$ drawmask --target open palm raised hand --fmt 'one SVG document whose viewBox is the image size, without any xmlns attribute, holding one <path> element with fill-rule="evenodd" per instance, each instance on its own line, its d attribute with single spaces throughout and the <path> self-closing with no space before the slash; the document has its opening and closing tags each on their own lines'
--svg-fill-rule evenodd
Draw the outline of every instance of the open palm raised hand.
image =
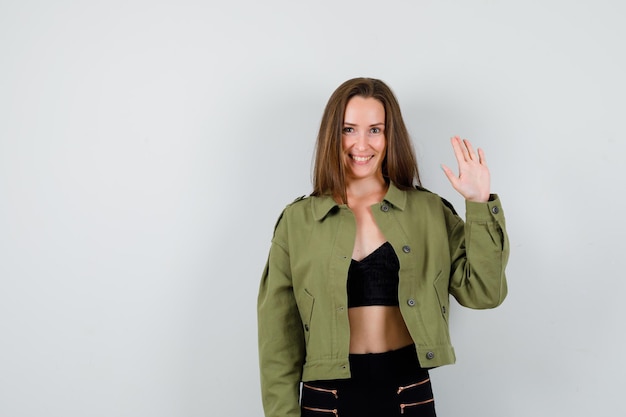
<svg viewBox="0 0 626 417">
<path fill-rule="evenodd" d="M 466 200 L 476 202 L 484 202 L 488 201 L 490 194 L 490 174 L 486 162 L 483 150 L 478 147 L 477 154 L 474 150 L 471 143 L 466 139 L 461 140 L 460 136 L 453 136 L 451 141 L 458 164 L 459 172 L 458 176 L 446 165 L 442 164 L 442 168 L 444 172 L 454 189 L 458 191 Z"/>
</svg>

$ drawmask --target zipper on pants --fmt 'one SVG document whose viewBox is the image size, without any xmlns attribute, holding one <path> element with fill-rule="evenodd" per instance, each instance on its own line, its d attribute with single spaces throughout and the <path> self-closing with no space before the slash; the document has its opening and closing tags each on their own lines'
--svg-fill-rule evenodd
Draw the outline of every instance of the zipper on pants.
<svg viewBox="0 0 626 417">
<path fill-rule="evenodd" d="M 324 413 L 331 413 L 336 417 L 338 417 L 338 410 L 336 409 L 325 409 L 303 406 L 302 408 L 307 410 L 319 412 Z"/>
<path fill-rule="evenodd" d="M 400 404 L 400 408 L 401 414 L 404 414 L 405 408 L 410 407 L 427 404 L 428 403 L 434 402 L 434 399 L 430 399 L 424 401 L 412 403 L 406 403 Z"/>
<path fill-rule="evenodd" d="M 397 393 L 398 394 L 407 389 L 413 388 L 424 384 L 430 381 L 430 379 L 429 378 L 425 379 L 425 380 L 411 384 L 407 386 L 402 386 L 398 388 Z"/>
<path fill-rule="evenodd" d="M 303 384 L 304 387 L 309 389 L 317 391 L 326 393 L 330 393 L 334 395 L 335 399 L 338 399 L 338 391 L 335 389 L 328 389 L 316 387 L 307 384 Z"/>
<path fill-rule="evenodd" d="M 304 383 L 303 386 L 305 388 L 316 391 L 333 395 L 335 399 L 338 399 L 338 389 L 329 389 L 312 386 L 308 384 Z M 302 408 L 307 410 L 312 411 L 323 413 L 333 414 L 334 417 L 338 417 L 338 409 L 328 409 L 305 406 L 302 406 Z"/>
</svg>

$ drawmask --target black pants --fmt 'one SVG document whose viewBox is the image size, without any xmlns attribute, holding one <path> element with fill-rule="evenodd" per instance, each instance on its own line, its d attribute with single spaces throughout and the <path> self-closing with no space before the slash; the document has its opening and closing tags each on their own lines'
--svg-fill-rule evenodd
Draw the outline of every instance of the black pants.
<svg viewBox="0 0 626 417">
<path fill-rule="evenodd" d="M 433 395 L 428 371 L 420 367 L 414 344 L 394 351 L 372 354 L 351 354 L 349 358 L 352 377 L 350 379 L 303 382 L 301 406 L 302 417 L 370 417 L 417 416 L 432 417 L 436 416 Z"/>
</svg>

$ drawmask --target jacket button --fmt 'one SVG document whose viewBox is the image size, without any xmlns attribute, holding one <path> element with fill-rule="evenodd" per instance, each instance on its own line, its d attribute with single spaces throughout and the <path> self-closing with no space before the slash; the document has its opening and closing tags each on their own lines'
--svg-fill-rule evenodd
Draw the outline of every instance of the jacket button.
<svg viewBox="0 0 626 417">
<path fill-rule="evenodd" d="M 408 299 L 407 304 L 412 307 L 413 306 L 415 305 L 415 300 L 413 298 L 409 298 L 411 299 Z"/>
<path fill-rule="evenodd" d="M 309 331 L 309 327 L 308 324 L 305 324 L 304 329 L 305 327 L 305 331 Z"/>
<path fill-rule="evenodd" d="M 410 246 L 406 245 L 402 247 L 402 251 L 405 253 L 410 253 L 411 249 Z"/>
<path fill-rule="evenodd" d="M 381 205 L 381 211 L 386 212 L 390 211 L 389 210 L 389 206 L 385 204 Z"/>
<path fill-rule="evenodd" d="M 499 212 L 499 208 L 497 206 L 493 206 L 491 210 L 493 214 L 498 214 Z"/>
<path fill-rule="evenodd" d="M 434 352 L 430 351 L 428 353 L 427 351 L 426 358 L 430 360 L 434 358 L 435 356 Z"/>
</svg>

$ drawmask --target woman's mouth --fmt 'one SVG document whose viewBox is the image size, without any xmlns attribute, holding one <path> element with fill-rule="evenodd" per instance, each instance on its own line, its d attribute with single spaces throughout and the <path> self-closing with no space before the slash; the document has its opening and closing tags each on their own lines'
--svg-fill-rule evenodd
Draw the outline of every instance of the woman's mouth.
<svg viewBox="0 0 626 417">
<path fill-rule="evenodd" d="M 354 161 L 359 162 L 366 162 L 368 161 L 374 157 L 373 155 L 365 156 L 350 155 L 350 156 Z"/>
</svg>

